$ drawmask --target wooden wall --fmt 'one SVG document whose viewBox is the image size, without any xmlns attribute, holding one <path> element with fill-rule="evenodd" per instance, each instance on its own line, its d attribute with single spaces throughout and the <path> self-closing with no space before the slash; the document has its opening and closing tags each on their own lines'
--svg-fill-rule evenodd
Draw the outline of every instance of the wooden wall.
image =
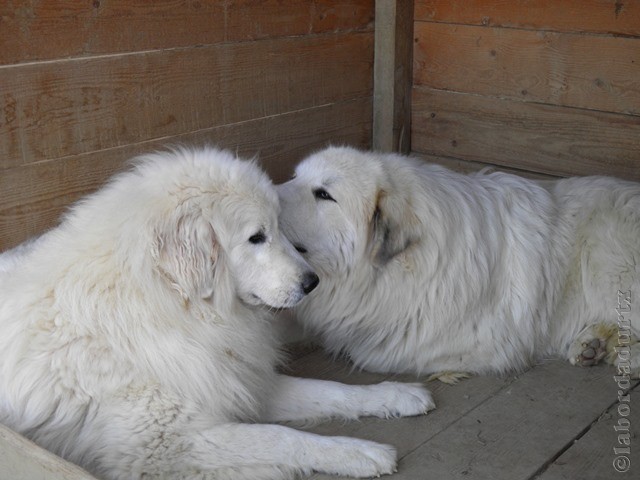
<svg viewBox="0 0 640 480">
<path fill-rule="evenodd" d="M 215 143 L 251 156 L 258 153 L 276 182 L 288 175 L 292 163 L 328 142 L 346 142 L 364 147 L 370 146 L 372 105 L 373 36 L 374 0 L 241 0 L 219 1 L 193 0 L 60 0 L 41 2 L 19 0 L 0 3 L 0 252 L 54 225 L 66 205 L 98 187 L 132 155 L 174 143 Z"/>
<path fill-rule="evenodd" d="M 559 176 L 601 174 L 640 180 L 640 2 L 604 0 L 415 0 L 412 117 L 412 151 L 433 160 L 470 168 L 488 164 Z"/>
</svg>

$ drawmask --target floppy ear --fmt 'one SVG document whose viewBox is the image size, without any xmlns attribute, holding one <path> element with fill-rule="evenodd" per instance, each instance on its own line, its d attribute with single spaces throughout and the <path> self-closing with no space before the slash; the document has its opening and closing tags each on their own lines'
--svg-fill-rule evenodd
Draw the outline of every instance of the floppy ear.
<svg viewBox="0 0 640 480">
<path fill-rule="evenodd" d="M 393 258 L 406 250 L 419 239 L 419 221 L 412 208 L 409 199 L 401 193 L 390 194 L 382 188 L 377 195 L 375 207 L 370 224 L 370 253 L 373 264 L 378 267 L 383 267 Z"/>
<path fill-rule="evenodd" d="M 171 220 L 156 233 L 152 254 L 158 271 L 187 302 L 191 298 L 208 298 L 212 296 L 214 287 L 214 267 L 218 257 L 219 245 L 216 239 L 212 226 L 199 215 L 191 214 L 185 214 Z"/>
</svg>

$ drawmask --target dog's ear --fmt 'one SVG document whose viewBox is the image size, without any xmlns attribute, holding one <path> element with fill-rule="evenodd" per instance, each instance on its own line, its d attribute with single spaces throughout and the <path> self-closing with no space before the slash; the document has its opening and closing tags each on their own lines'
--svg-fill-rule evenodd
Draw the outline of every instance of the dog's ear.
<svg viewBox="0 0 640 480">
<path fill-rule="evenodd" d="M 370 221 L 370 254 L 373 264 L 378 267 L 383 267 L 393 258 L 406 250 L 419 239 L 419 221 L 412 208 L 409 200 L 402 191 L 392 195 L 384 189 L 380 189 L 377 194 L 374 212 Z"/>
<path fill-rule="evenodd" d="M 201 215 L 191 214 L 184 214 L 172 219 L 156 231 L 152 252 L 157 270 L 183 298 L 186 302 L 191 298 L 208 298 L 213 295 L 215 271 L 214 267 L 218 259 L 219 247 L 213 228 Z"/>
</svg>

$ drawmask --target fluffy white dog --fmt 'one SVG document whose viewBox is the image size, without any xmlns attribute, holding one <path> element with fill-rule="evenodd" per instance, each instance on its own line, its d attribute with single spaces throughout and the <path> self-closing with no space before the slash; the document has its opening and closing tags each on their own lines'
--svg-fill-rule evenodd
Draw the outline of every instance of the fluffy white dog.
<svg viewBox="0 0 640 480">
<path fill-rule="evenodd" d="M 396 466 L 393 447 L 351 438 L 320 436 L 279 425 L 254 423 L 288 420 L 311 420 L 333 416 L 354 418 L 360 415 L 391 416 L 422 414 L 434 406 L 429 394 L 422 386 L 389 382 L 368 386 L 349 386 L 333 382 L 292 378 L 276 374 L 278 352 L 269 322 L 271 309 L 294 306 L 317 285 L 318 277 L 278 230 L 278 197 L 269 179 L 254 163 L 238 160 L 230 153 L 212 149 L 182 149 L 140 157 L 132 170 L 118 176 L 104 188 L 76 205 L 59 226 L 33 242 L 2 255 L 0 264 L 0 421 L 41 445 L 105 478 L 287 478 L 299 472 L 319 471 L 362 477 L 391 473 Z"/>
<path fill-rule="evenodd" d="M 333 352 L 347 354 L 358 367 L 381 372 L 501 372 L 524 368 L 541 357 L 560 354 L 581 365 L 595 364 L 608 354 L 621 373 L 640 370 L 640 345 L 634 343 L 633 333 L 640 331 L 640 184 L 602 177 L 573 178 L 550 182 L 536 182 L 503 173 L 463 175 L 410 158 L 332 147 L 308 157 L 297 168 L 295 178 L 280 186 L 281 227 L 321 277 L 321 284 L 296 310 L 299 320 Z"/>
</svg>

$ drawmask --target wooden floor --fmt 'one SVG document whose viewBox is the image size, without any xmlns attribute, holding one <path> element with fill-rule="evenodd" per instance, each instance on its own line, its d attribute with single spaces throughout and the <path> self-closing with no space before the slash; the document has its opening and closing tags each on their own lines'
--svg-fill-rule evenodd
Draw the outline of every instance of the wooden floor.
<svg viewBox="0 0 640 480">
<path fill-rule="evenodd" d="M 367 418 L 351 423 L 334 421 L 308 429 L 319 434 L 353 436 L 395 445 L 398 451 L 399 471 L 390 480 L 412 479 L 439 480 L 461 479 L 512 480 L 526 479 L 553 480 L 564 479 L 577 480 L 640 479 L 640 387 L 633 381 L 628 416 L 622 417 L 618 412 L 618 388 L 613 367 L 604 365 L 590 368 L 573 367 L 565 361 L 551 360 L 520 374 L 504 378 L 492 377 L 473 377 L 451 387 L 435 380 L 427 383 L 438 407 L 426 416 L 388 420 Z M 310 347 L 293 353 L 288 374 L 304 377 L 334 380 L 354 384 L 374 383 L 390 378 L 401 381 L 416 381 L 412 376 L 392 376 L 353 371 L 348 363 L 331 361 L 320 349 Z M 625 447 L 618 443 L 618 434 L 629 433 L 622 430 L 615 432 L 614 427 L 623 417 L 630 421 L 630 454 L 621 454 L 631 462 L 627 473 L 619 473 L 614 469 L 615 449 Z M 330 476 L 315 475 L 313 479 L 336 479 Z M 617 461 L 624 467 L 624 458 Z"/>
</svg>

